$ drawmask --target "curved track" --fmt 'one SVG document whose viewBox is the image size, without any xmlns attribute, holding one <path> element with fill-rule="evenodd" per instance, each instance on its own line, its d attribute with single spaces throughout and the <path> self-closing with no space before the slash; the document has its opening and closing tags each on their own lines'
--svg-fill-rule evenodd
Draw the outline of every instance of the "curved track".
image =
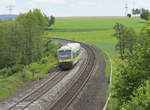
<svg viewBox="0 0 150 110">
<path fill-rule="evenodd" d="M 56 72 L 54 76 L 50 79 L 46 81 L 38 88 L 32 92 L 30 93 L 26 96 L 17 102 L 8 109 L 8 110 L 12 110 L 12 109 L 16 110 L 20 110 L 21 108 L 21 110 L 26 108 L 30 105 L 35 101 L 37 100 L 49 90 L 53 87 L 61 80 L 66 76 L 68 72 L 64 72 L 65 71 L 61 72 Z"/>
<path fill-rule="evenodd" d="M 91 75 L 94 71 L 96 64 L 96 52 L 95 48 L 92 47 L 92 46 L 84 44 L 85 43 L 80 43 L 83 48 L 87 51 L 88 56 L 88 60 L 87 60 L 85 68 L 81 71 L 80 72 L 80 77 L 74 82 L 72 84 L 71 88 L 66 91 L 53 105 L 49 105 L 47 108 L 47 110 L 63 110 L 67 109 L 67 108 L 79 93 L 85 85 L 89 79 Z M 69 41 L 71 40 L 66 40 Z M 60 40 L 59 38 L 58 40 Z"/>
<path fill-rule="evenodd" d="M 49 106 L 45 109 L 54 110 L 65 110 L 71 103 L 82 89 L 85 85 L 89 79 L 95 68 L 96 62 L 96 50 L 92 46 L 88 45 L 85 44 L 80 42 L 81 46 L 86 50 L 88 55 L 88 59 L 83 63 L 81 68 L 78 72 L 79 76 L 76 80 L 72 81 L 70 88 L 63 93 L 62 94 L 53 104 L 47 105 Z M 56 72 L 54 76 L 50 79 L 48 80 L 44 83 L 37 89 L 23 98 L 19 101 L 10 107 L 8 110 L 21 110 L 26 108 L 31 105 L 31 104 L 37 100 L 46 93 L 66 76 L 68 72 L 62 71 L 60 72 Z M 61 39 L 53 39 L 55 40 L 71 42 L 75 42 L 73 41 Z"/>
</svg>

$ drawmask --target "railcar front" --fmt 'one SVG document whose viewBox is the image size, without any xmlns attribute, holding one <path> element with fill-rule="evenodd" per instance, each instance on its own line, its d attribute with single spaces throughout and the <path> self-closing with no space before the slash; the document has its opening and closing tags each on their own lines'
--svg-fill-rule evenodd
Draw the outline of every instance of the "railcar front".
<svg viewBox="0 0 150 110">
<path fill-rule="evenodd" d="M 68 69 L 72 67 L 73 65 L 72 55 L 72 51 L 68 49 L 66 50 L 60 50 L 58 51 L 59 63 L 59 67 L 62 69 Z"/>
</svg>

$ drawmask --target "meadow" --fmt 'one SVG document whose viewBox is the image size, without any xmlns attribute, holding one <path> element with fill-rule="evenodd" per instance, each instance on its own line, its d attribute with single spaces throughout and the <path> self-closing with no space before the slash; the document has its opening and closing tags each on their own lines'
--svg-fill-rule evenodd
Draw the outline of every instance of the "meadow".
<svg viewBox="0 0 150 110">
<path fill-rule="evenodd" d="M 112 36 L 114 32 L 113 27 L 117 22 L 123 24 L 128 27 L 132 27 L 138 32 L 140 32 L 141 28 L 144 26 L 145 22 L 139 18 L 117 18 L 108 17 L 104 18 L 56 18 L 55 23 L 55 25 L 53 26 L 51 31 L 49 31 L 49 36 L 54 37 L 67 39 L 79 41 L 93 45 L 110 54 L 111 57 L 113 57 L 117 55 L 117 53 L 115 50 L 115 45 L 117 42 L 116 38 L 115 38 Z"/>
</svg>

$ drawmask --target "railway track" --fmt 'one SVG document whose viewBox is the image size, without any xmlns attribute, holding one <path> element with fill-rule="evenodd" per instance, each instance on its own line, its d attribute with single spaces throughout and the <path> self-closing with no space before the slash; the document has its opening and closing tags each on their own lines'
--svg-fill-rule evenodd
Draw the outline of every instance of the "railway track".
<svg viewBox="0 0 150 110">
<path fill-rule="evenodd" d="M 88 59 L 86 59 L 82 65 L 82 66 L 79 70 L 77 74 L 78 74 L 78 76 L 75 80 L 70 83 L 70 88 L 69 88 L 63 93 L 62 94 L 58 99 L 51 104 L 50 104 L 45 108 L 48 110 L 65 110 L 71 103 L 82 89 L 86 84 L 86 83 L 89 79 L 94 70 L 96 64 L 95 49 L 91 46 L 87 45 L 83 43 L 80 43 L 82 47 L 86 50 L 88 55 Z M 58 83 L 66 76 L 68 72 L 64 71 L 57 71 L 54 76 L 50 79 L 44 82 L 40 87 L 29 94 L 17 102 L 8 109 L 9 110 L 23 110 L 32 104 L 42 96 L 45 94 L 53 87 Z M 61 39 L 53 39 L 56 40 L 63 41 L 65 40 Z M 72 42 L 73 41 L 67 40 L 64 41 L 70 42 Z"/>
<path fill-rule="evenodd" d="M 72 84 L 71 88 L 70 88 L 56 101 L 55 102 L 53 105 L 49 105 L 47 108 L 47 110 L 66 110 L 67 108 L 79 93 L 86 84 L 89 79 L 91 75 L 94 71 L 94 69 L 96 65 L 96 53 L 95 48 L 94 48 L 91 46 L 87 45 L 83 43 L 80 43 L 83 48 L 87 51 L 88 57 L 87 63 L 84 69 L 81 69 L 83 70 L 79 72 L 81 73 L 79 78 L 74 82 Z M 66 40 L 69 41 L 71 40 Z"/>
<path fill-rule="evenodd" d="M 33 91 L 23 98 L 17 102 L 9 108 L 7 109 L 10 110 L 23 110 L 29 106 L 30 105 L 37 100 L 53 87 L 61 80 L 66 76 L 68 72 L 66 71 L 59 71 L 54 73 L 56 74 L 48 80 L 43 83 L 40 87 Z"/>
</svg>

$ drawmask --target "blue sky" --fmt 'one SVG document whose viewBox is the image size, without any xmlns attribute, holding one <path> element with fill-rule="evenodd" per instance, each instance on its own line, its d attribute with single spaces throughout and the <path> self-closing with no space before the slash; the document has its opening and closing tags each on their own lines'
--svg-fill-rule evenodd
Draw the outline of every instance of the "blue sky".
<svg viewBox="0 0 150 110">
<path fill-rule="evenodd" d="M 37 8 L 41 9 L 42 11 L 43 12 L 48 15 L 61 16 L 123 16 L 125 12 L 125 9 L 124 9 L 126 1 L 127 1 L 128 5 L 128 11 L 129 13 L 132 8 L 145 8 L 150 9 L 150 0 L 0 0 L 0 14 L 6 14 L 8 13 L 8 9 L 6 7 L 10 4 L 14 5 L 15 6 L 13 11 L 12 12 L 12 13 L 17 14 L 26 12 L 30 9 Z"/>
</svg>

